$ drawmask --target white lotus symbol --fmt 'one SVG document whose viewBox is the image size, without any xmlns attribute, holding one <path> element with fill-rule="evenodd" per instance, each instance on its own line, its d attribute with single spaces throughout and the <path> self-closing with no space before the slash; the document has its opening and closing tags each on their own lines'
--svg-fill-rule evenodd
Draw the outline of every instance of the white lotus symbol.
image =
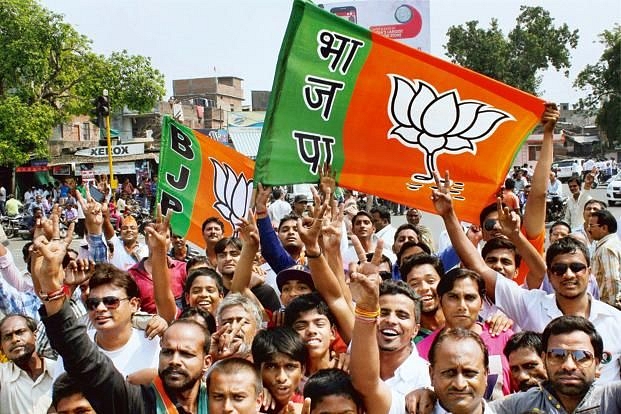
<svg viewBox="0 0 621 414">
<path fill-rule="evenodd" d="M 214 167 L 214 193 L 216 197 L 216 201 L 213 206 L 220 214 L 224 220 L 228 221 L 234 228 L 241 222 L 241 218 L 245 217 L 247 211 L 250 205 L 252 194 L 252 179 L 247 180 L 243 172 L 237 175 L 233 169 L 228 165 L 210 157 L 210 159 Z"/>
<path fill-rule="evenodd" d="M 515 119 L 512 115 L 477 100 L 460 100 L 459 93 L 455 89 L 441 94 L 431 85 L 421 80 L 412 81 L 399 75 L 389 74 L 392 89 L 388 109 L 388 114 L 393 125 L 388 134 L 388 138 L 396 138 L 405 146 L 417 148 L 424 150 L 426 174 L 414 174 L 413 179 L 425 182 L 433 181 L 433 173 L 436 169 L 436 157 L 443 153 L 458 153 L 467 152 L 476 153 L 475 142 L 483 140 L 491 136 L 500 124 L 506 121 Z"/>
</svg>

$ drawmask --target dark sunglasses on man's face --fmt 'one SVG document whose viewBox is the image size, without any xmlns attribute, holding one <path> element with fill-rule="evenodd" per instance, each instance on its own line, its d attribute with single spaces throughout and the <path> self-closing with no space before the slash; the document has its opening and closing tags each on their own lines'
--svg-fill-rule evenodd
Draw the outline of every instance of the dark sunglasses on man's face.
<svg viewBox="0 0 621 414">
<path fill-rule="evenodd" d="M 585 270 L 588 267 L 583 263 L 577 262 L 573 262 L 569 264 L 563 263 L 557 263 L 550 266 L 550 270 L 553 274 L 557 276 L 561 276 L 566 273 L 568 268 L 575 274 L 579 273 Z"/>
<path fill-rule="evenodd" d="M 89 297 L 86 301 L 86 307 L 90 310 L 96 310 L 99 304 L 103 302 L 104 306 L 108 309 L 114 309 L 118 308 L 122 300 L 128 300 L 128 297 L 123 298 L 119 298 L 115 296 L 106 296 L 101 298 L 95 297 Z"/>
<path fill-rule="evenodd" d="M 484 221 L 483 226 L 486 231 L 490 231 L 494 230 L 495 227 L 498 222 L 498 220 L 492 219 L 488 219 Z"/>
<path fill-rule="evenodd" d="M 580 366 L 584 367 L 588 367 L 592 364 L 594 360 L 594 356 L 591 352 L 584 350 L 571 350 L 558 348 L 554 348 L 547 351 L 547 358 L 550 363 L 557 365 L 564 363 L 570 354 L 575 363 Z"/>
</svg>

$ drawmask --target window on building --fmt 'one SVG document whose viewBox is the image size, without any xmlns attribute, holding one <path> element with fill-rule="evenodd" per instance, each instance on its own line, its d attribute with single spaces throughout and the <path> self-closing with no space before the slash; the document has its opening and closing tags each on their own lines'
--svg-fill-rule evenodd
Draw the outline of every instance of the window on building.
<svg viewBox="0 0 621 414">
<path fill-rule="evenodd" d="M 91 139 L 90 136 L 90 123 L 88 122 L 86 122 L 82 124 L 82 125 L 80 133 L 81 135 L 80 139 L 83 141 L 86 141 Z"/>
<path fill-rule="evenodd" d="M 536 161 L 541 150 L 541 145 L 532 145 L 528 147 L 528 160 L 531 161 Z"/>
</svg>

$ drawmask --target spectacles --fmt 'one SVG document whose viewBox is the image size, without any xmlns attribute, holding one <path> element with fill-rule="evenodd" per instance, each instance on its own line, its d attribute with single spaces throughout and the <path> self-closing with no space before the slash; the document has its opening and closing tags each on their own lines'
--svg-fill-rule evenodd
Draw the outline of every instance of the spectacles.
<svg viewBox="0 0 621 414">
<path fill-rule="evenodd" d="M 583 263 L 577 262 L 573 262 L 569 264 L 563 263 L 557 263 L 550 266 L 550 270 L 553 274 L 557 276 L 561 276 L 566 273 L 568 268 L 575 274 L 579 273 L 585 270 L 588 267 Z"/>
<path fill-rule="evenodd" d="M 498 222 L 498 220 L 492 219 L 488 219 L 484 221 L 483 226 L 486 231 L 490 231 L 494 230 L 495 227 Z"/>
<path fill-rule="evenodd" d="M 99 305 L 102 301 L 104 305 L 107 309 L 114 309 L 118 308 L 122 300 L 128 300 L 128 297 L 123 298 L 119 298 L 114 296 L 106 296 L 101 298 L 95 297 L 89 297 L 86 301 L 86 305 L 87 309 L 91 310 L 95 310 Z"/>
<path fill-rule="evenodd" d="M 582 367 L 586 367 L 591 366 L 594 360 L 594 356 L 591 352 L 584 350 L 571 350 L 558 348 L 554 348 L 547 351 L 547 358 L 550 363 L 558 365 L 563 364 L 570 354 L 574 362 L 578 365 Z"/>
<path fill-rule="evenodd" d="M 590 228 L 591 227 L 600 227 L 601 225 L 597 223 L 590 223 L 586 226 Z"/>
</svg>

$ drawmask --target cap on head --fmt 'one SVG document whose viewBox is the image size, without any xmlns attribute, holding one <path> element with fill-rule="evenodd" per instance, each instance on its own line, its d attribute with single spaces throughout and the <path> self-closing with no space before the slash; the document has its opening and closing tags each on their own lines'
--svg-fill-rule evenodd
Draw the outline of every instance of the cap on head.
<svg viewBox="0 0 621 414">
<path fill-rule="evenodd" d="M 310 272 L 308 268 L 302 265 L 295 265 L 291 267 L 283 270 L 279 272 L 277 276 L 276 281 L 278 287 L 281 292 L 285 283 L 291 280 L 297 280 L 309 286 L 313 291 L 315 288 Z"/>
<path fill-rule="evenodd" d="M 303 202 L 308 203 L 308 198 L 306 195 L 298 194 L 300 195 L 296 195 L 294 199 L 294 203 L 296 203 Z"/>
</svg>

